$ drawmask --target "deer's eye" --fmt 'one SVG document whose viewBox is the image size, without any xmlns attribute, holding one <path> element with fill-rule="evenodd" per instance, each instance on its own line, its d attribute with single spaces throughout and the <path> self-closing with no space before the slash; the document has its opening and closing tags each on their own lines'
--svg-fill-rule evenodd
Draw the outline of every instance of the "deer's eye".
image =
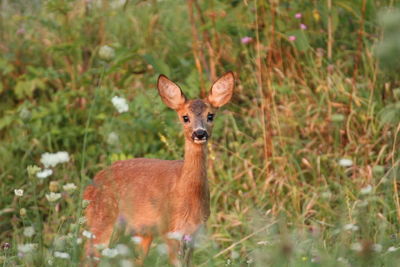
<svg viewBox="0 0 400 267">
<path fill-rule="evenodd" d="M 182 117 L 184 122 L 184 123 L 188 123 L 190 121 L 188 115 L 187 117 L 186 115 Z"/>
<path fill-rule="evenodd" d="M 209 122 L 212 122 L 214 118 L 214 114 L 208 114 L 207 119 Z"/>
</svg>

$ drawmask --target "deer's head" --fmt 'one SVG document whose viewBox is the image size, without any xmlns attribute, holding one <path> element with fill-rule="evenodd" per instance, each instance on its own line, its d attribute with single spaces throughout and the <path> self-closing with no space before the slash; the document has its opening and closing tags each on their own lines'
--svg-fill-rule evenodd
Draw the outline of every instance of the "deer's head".
<svg viewBox="0 0 400 267">
<path fill-rule="evenodd" d="M 188 100 L 183 93 L 178 85 L 171 81 L 164 75 L 159 76 L 157 85 L 160 96 L 165 104 L 176 111 L 184 128 L 185 139 L 196 144 L 205 144 L 211 135 L 214 120 L 217 109 L 227 103 L 232 97 L 234 85 L 234 76 L 232 72 L 228 72 L 218 79 L 212 86 L 209 95 L 204 99 L 200 99 Z"/>
</svg>

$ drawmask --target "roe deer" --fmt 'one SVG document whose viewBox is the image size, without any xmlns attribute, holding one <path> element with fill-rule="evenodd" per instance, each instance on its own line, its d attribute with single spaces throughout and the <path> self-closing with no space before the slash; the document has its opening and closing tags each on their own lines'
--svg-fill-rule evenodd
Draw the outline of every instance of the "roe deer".
<svg viewBox="0 0 400 267">
<path fill-rule="evenodd" d="M 217 109 L 227 103 L 232 97 L 234 85 L 234 76 L 232 72 L 228 72 L 214 83 L 208 96 L 204 99 L 188 100 L 177 85 L 163 75 L 159 76 L 157 84 L 159 94 L 166 105 L 176 111 L 183 125 L 185 141 L 184 160 L 165 160 L 140 158 L 118 161 L 96 175 L 93 184 L 88 186 L 84 193 L 84 199 L 89 200 L 89 204 L 85 212 L 88 227 L 94 235 L 93 239 L 86 244 L 86 255 L 99 255 L 94 245 L 108 245 L 116 222 L 122 218 L 133 235 L 140 237 L 141 258 L 137 261 L 141 264 L 149 249 L 154 235 L 159 234 L 165 238 L 169 251 L 170 262 L 175 265 L 190 265 L 194 239 L 199 229 L 206 221 L 210 214 L 210 198 L 207 177 L 206 160 L 207 142 L 211 134 L 215 113 Z M 169 238 L 171 234 L 178 235 L 178 240 Z"/>
</svg>

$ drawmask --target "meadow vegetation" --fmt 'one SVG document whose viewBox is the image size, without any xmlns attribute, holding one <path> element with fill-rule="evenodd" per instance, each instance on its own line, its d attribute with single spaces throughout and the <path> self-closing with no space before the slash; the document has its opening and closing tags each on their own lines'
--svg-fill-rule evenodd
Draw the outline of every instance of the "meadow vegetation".
<svg viewBox="0 0 400 267">
<path fill-rule="evenodd" d="M 116 160 L 137 157 L 177 159 L 183 155 L 183 136 L 175 114 L 163 104 L 156 91 L 156 79 L 161 72 L 178 83 L 189 98 L 205 96 L 215 78 L 232 69 L 237 79 L 233 100 L 218 114 L 209 148 L 208 171 L 211 193 L 211 213 L 206 232 L 194 254 L 194 264 L 201 266 L 400 266 L 399 136 L 400 130 L 400 4 L 393 0 L 331 0 L 321 1 L 243 0 L 224 1 L 120 0 L 0 0 L 0 265 L 5 266 L 78 266 L 84 243 L 89 237 L 83 215 L 82 192 L 96 173 Z M 105 251 L 101 266 L 133 266 L 134 240 L 121 233 Z M 155 243 L 146 262 L 147 266 L 166 266 L 165 248 L 161 240 Z M 116 232 L 123 232 L 123 225 L 116 225 Z"/>
</svg>

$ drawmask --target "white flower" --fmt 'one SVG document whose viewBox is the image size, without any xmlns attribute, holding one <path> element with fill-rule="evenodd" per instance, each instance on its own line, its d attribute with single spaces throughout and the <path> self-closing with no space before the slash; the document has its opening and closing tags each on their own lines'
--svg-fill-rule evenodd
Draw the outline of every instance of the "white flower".
<svg viewBox="0 0 400 267">
<path fill-rule="evenodd" d="M 30 226 L 29 227 L 25 227 L 24 230 L 23 235 L 24 233 L 24 236 L 28 237 L 32 237 L 35 233 L 34 227 Z"/>
<path fill-rule="evenodd" d="M 113 258 L 118 255 L 118 253 L 117 249 L 116 249 L 107 248 L 103 250 L 101 254 L 104 256 L 111 258 Z"/>
<path fill-rule="evenodd" d="M 54 257 L 59 258 L 66 259 L 70 259 L 70 255 L 68 253 L 64 252 L 55 251 L 54 253 Z"/>
<path fill-rule="evenodd" d="M 64 163 L 69 161 L 69 155 L 68 153 L 64 151 L 59 151 L 61 152 L 53 153 L 47 153 L 47 152 L 41 155 L 41 159 L 40 160 L 43 165 L 47 168 L 50 167 L 54 167 L 58 164 L 60 163 Z"/>
<path fill-rule="evenodd" d="M 53 172 L 51 169 L 43 169 L 45 170 L 36 173 L 37 178 L 41 178 L 42 179 L 46 178 L 54 173 Z"/>
<path fill-rule="evenodd" d="M 14 191 L 15 195 L 20 197 L 23 196 L 24 192 L 24 190 L 22 189 L 15 189 Z"/>
<path fill-rule="evenodd" d="M 168 253 L 168 248 L 166 244 L 160 244 L 156 247 L 159 254 L 163 255 Z"/>
<path fill-rule="evenodd" d="M 132 267 L 134 266 L 132 262 L 126 259 L 124 259 L 120 261 L 120 267 Z"/>
<path fill-rule="evenodd" d="M 29 243 L 25 244 L 18 245 L 18 251 L 22 253 L 27 253 L 31 252 L 37 248 L 37 244 Z"/>
<path fill-rule="evenodd" d="M 82 232 L 82 234 L 83 236 L 89 239 L 91 239 L 95 238 L 95 235 L 89 231 L 85 230 Z"/>
<path fill-rule="evenodd" d="M 397 248 L 392 246 L 388 248 L 387 252 L 394 252 L 399 249 Z"/>
<path fill-rule="evenodd" d="M 358 231 L 359 229 L 359 227 L 357 225 L 350 223 L 351 224 L 347 224 L 343 226 L 343 230 L 347 231 L 351 230 L 352 231 Z"/>
<path fill-rule="evenodd" d="M 117 250 L 119 255 L 128 255 L 130 253 L 130 249 L 128 248 L 129 247 L 123 244 L 119 244 L 117 245 L 116 245 L 115 249 Z"/>
<path fill-rule="evenodd" d="M 127 0 L 115 0 L 110 3 L 111 8 L 116 9 L 121 7 L 125 5 L 126 1 Z"/>
<path fill-rule="evenodd" d="M 115 51 L 112 47 L 105 45 L 99 49 L 99 57 L 104 60 L 107 61 L 113 59 L 115 56 Z"/>
<path fill-rule="evenodd" d="M 98 250 L 103 250 L 107 248 L 107 245 L 104 243 L 98 243 L 100 244 L 95 244 L 94 247 Z"/>
<path fill-rule="evenodd" d="M 350 248 L 355 251 L 359 252 L 362 251 L 362 247 L 361 243 L 355 243 L 351 244 Z"/>
<path fill-rule="evenodd" d="M 85 224 L 87 220 L 87 218 L 83 216 L 79 218 L 78 221 L 79 224 Z"/>
<path fill-rule="evenodd" d="M 64 185 L 63 188 L 64 190 L 70 193 L 71 193 L 76 190 L 77 186 L 73 183 L 68 183 Z"/>
<path fill-rule="evenodd" d="M 129 107 L 125 98 L 116 96 L 114 96 L 111 101 L 112 101 L 112 103 L 119 113 L 127 112 L 129 109 Z"/>
<path fill-rule="evenodd" d="M 82 244 L 83 241 L 82 238 L 80 238 L 80 237 L 76 239 L 76 244 Z"/>
<path fill-rule="evenodd" d="M 368 185 L 366 186 L 362 188 L 361 187 L 360 193 L 364 195 L 367 194 L 371 193 L 372 191 L 372 186 L 370 185 Z"/>
<path fill-rule="evenodd" d="M 176 232 L 168 232 L 167 234 L 167 238 L 171 239 L 180 240 L 178 241 L 182 240 L 183 235 L 184 234 L 178 231 L 174 231 Z"/>
<path fill-rule="evenodd" d="M 109 133 L 109 134 L 107 138 L 107 143 L 110 145 L 114 145 L 118 144 L 119 140 L 119 137 L 117 133 L 113 132 Z"/>
<path fill-rule="evenodd" d="M 236 251 L 232 250 L 231 253 L 231 259 L 238 259 L 240 256 L 240 254 Z"/>
<path fill-rule="evenodd" d="M 338 163 L 339 163 L 340 166 L 345 167 L 349 167 L 353 165 L 353 161 L 351 159 L 343 158 L 341 159 L 340 159 Z"/>
<path fill-rule="evenodd" d="M 47 200 L 50 202 L 54 202 L 61 198 L 61 193 L 58 193 L 50 192 L 50 194 L 47 194 L 45 195 Z"/>
<path fill-rule="evenodd" d="M 378 252 L 378 253 L 382 251 L 382 245 L 380 244 L 373 244 L 372 249 L 373 251 Z"/>
<path fill-rule="evenodd" d="M 138 236 L 134 236 L 130 239 L 136 244 L 140 244 L 142 241 L 143 240 L 142 237 Z"/>
</svg>

